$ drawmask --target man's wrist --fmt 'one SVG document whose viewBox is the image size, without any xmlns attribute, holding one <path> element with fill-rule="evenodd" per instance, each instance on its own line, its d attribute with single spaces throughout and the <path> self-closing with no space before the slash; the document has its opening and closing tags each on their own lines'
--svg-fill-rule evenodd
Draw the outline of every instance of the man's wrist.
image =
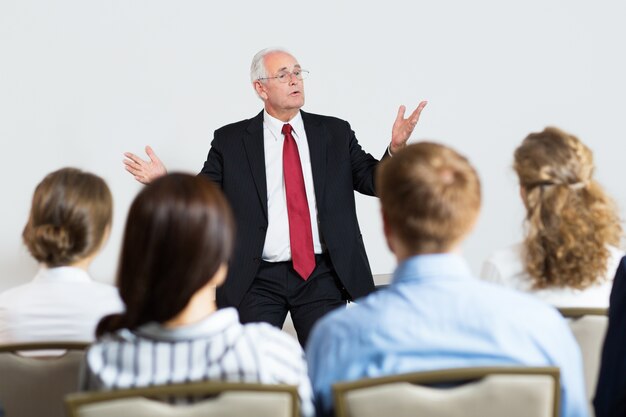
<svg viewBox="0 0 626 417">
<path fill-rule="evenodd" d="M 389 156 L 389 157 L 393 157 L 393 155 L 391 151 L 391 142 L 390 142 L 387 148 L 387 152 Z"/>
<path fill-rule="evenodd" d="M 406 146 L 406 144 L 398 145 L 395 146 L 395 150 L 393 147 L 394 145 L 393 140 L 389 143 L 388 148 L 388 152 L 389 156 L 392 156 L 402 149 L 402 148 Z"/>
</svg>

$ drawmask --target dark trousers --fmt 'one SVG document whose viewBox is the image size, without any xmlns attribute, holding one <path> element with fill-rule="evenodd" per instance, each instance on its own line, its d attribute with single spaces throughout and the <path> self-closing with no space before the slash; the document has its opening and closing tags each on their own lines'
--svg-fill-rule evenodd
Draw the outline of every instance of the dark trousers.
<svg viewBox="0 0 626 417">
<path fill-rule="evenodd" d="M 290 312 L 300 343 L 304 348 L 312 327 L 318 319 L 330 311 L 340 307 L 345 307 L 347 302 L 346 295 L 327 255 L 316 255 L 316 267 L 307 281 L 303 280 L 294 270 L 291 262 L 279 262 L 273 263 L 262 261 L 254 281 L 238 307 L 241 323 L 260 322 L 266 322 L 279 328 L 283 326 L 287 313 Z"/>
</svg>

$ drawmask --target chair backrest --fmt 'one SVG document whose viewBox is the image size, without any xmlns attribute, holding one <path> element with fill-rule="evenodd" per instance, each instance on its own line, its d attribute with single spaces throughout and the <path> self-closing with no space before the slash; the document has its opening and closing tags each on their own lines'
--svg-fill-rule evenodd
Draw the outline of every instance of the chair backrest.
<svg viewBox="0 0 626 417">
<path fill-rule="evenodd" d="M 297 333 L 292 319 L 290 313 L 288 313 L 283 324 L 282 331 L 288 334 L 297 340 Z"/>
<path fill-rule="evenodd" d="M 6 416 L 31 417 L 65 417 L 65 411 L 63 399 L 66 394 L 76 391 L 78 387 L 79 371 L 88 343 L 51 342 L 43 343 L 17 344 L 0 346 L 0 403 L 3 407 Z M 35 351 L 45 353 L 45 356 L 31 356 Z"/>
<path fill-rule="evenodd" d="M 121 417 L 125 416 L 142 417 L 158 417 L 162 416 L 175 417 L 233 417 L 244 416 L 267 417 L 299 417 L 299 403 L 297 387 L 290 385 L 274 385 L 253 383 L 233 383 L 208 381 L 199 383 L 177 384 L 110 391 L 77 393 L 66 396 L 66 403 L 69 417 Z"/>
<path fill-rule="evenodd" d="M 592 405 L 592 401 L 595 394 L 600 365 L 603 344 L 608 326 L 608 310 L 604 308 L 559 308 L 560 313 L 567 319 L 569 326 L 579 345 L 582 354 L 587 398 L 589 399 L 590 409 L 593 409 Z"/>
<path fill-rule="evenodd" d="M 336 417 L 372 417 L 377 416 L 410 417 L 502 417 L 555 417 L 559 416 L 560 400 L 559 368 L 553 367 L 488 367 L 484 368 L 466 368 L 419 372 L 333 384 Z"/>
</svg>

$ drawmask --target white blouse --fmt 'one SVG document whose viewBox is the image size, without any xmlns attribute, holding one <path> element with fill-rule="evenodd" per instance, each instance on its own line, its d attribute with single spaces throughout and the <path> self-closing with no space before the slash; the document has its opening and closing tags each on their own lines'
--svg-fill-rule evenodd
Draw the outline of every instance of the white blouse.
<svg viewBox="0 0 626 417">
<path fill-rule="evenodd" d="M 35 278 L 30 282 L 7 290 L 0 294 L 0 344 L 48 341 L 93 341 L 95 328 L 101 318 L 105 315 L 122 311 L 124 307 L 116 287 L 93 281 L 85 270 L 73 267 L 45 268 L 40 269 Z"/>
<path fill-rule="evenodd" d="M 519 290 L 532 293 L 555 307 L 608 308 L 610 294 L 615 273 L 621 259 L 625 255 L 623 251 L 612 246 L 608 246 L 609 253 L 606 276 L 602 277 L 596 284 L 582 290 L 570 288 L 550 288 L 537 290 L 532 288 L 533 281 L 525 269 L 525 265 L 523 261 L 523 252 L 524 248 L 521 243 L 496 251 L 484 262 L 481 273 L 481 279 L 496 283 Z"/>
</svg>

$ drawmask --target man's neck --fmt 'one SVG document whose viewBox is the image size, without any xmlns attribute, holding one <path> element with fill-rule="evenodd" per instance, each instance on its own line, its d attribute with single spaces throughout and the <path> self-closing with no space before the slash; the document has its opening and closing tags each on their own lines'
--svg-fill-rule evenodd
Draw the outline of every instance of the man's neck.
<svg viewBox="0 0 626 417">
<path fill-rule="evenodd" d="M 265 110 L 269 115 L 285 123 L 289 122 L 291 120 L 297 115 L 300 110 L 300 109 L 291 110 L 287 111 L 277 111 L 274 109 L 268 109 L 266 106 Z"/>
</svg>

